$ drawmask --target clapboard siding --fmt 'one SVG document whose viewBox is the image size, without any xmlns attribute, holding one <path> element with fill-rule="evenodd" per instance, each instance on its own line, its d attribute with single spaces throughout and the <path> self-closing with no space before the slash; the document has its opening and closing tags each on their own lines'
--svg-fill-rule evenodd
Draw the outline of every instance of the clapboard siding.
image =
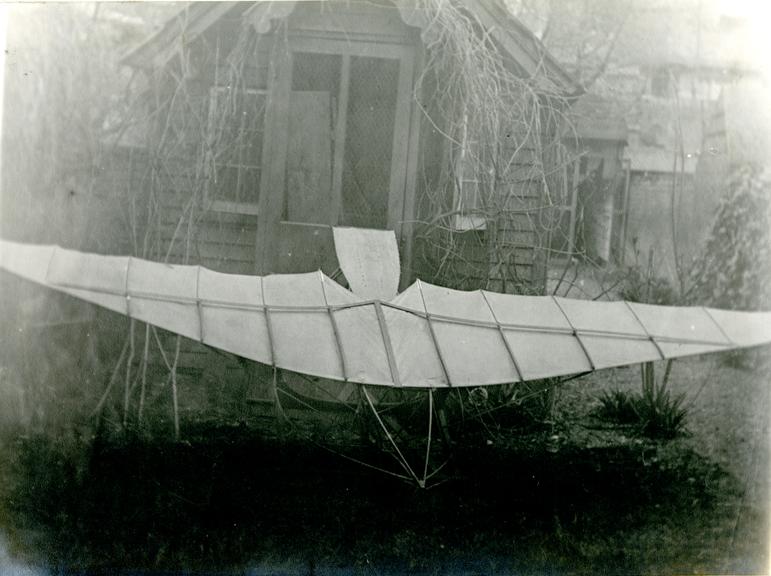
<svg viewBox="0 0 771 576">
<path fill-rule="evenodd" d="M 510 229 L 501 227 L 499 230 L 499 234 L 503 233 L 505 235 L 503 239 L 508 245 L 514 245 L 522 247 L 524 249 L 532 249 L 537 239 L 535 230 Z"/>
<path fill-rule="evenodd" d="M 175 262 L 187 261 L 192 264 L 200 264 L 214 270 L 231 273 L 253 274 L 255 270 L 255 250 L 256 226 L 248 227 L 243 227 L 237 230 L 204 223 L 198 225 L 196 229 L 191 233 L 192 237 L 188 244 L 184 235 L 175 241 L 170 254 L 170 261 Z M 170 228 L 165 228 L 164 243 L 171 243 L 171 233 Z"/>
<path fill-rule="evenodd" d="M 199 227 L 204 226 L 215 234 L 220 231 L 237 242 L 241 238 L 245 240 L 244 235 L 252 231 L 257 225 L 256 216 L 216 212 L 197 213 L 193 212 L 192 216 L 194 221 Z M 162 211 L 162 222 L 165 228 L 176 226 L 180 220 L 186 221 L 191 216 L 179 207 L 168 207 Z M 253 238 L 249 240 L 253 245 Z"/>
<path fill-rule="evenodd" d="M 175 159 L 166 165 L 164 187 L 158 199 L 161 210 L 161 239 L 166 248 L 171 247 L 169 261 L 203 265 L 214 270 L 231 273 L 253 274 L 255 270 L 255 245 L 257 233 L 257 216 L 204 209 L 201 205 L 205 197 L 204 190 L 206 182 L 195 174 L 189 163 L 181 159 Z"/>
<path fill-rule="evenodd" d="M 503 290 L 507 292 L 542 293 L 545 274 L 545 256 L 543 227 L 540 223 L 549 207 L 549 199 L 545 197 L 543 183 L 543 165 L 537 135 L 513 130 L 503 133 L 503 140 L 498 143 L 499 171 L 496 175 L 497 188 L 492 198 L 488 198 L 484 208 L 488 218 L 485 229 L 467 232 L 459 231 L 453 235 L 451 255 L 443 264 L 450 267 L 452 273 L 442 275 L 450 278 L 453 285 L 459 288 L 474 289 L 482 287 L 493 290 Z M 449 155 L 429 154 L 424 153 L 424 161 L 431 161 L 424 186 L 437 188 L 442 172 L 440 165 Z M 436 148 L 448 145 L 434 134 L 430 145 Z M 453 204 L 453 198 L 447 197 L 447 211 Z M 424 220 L 431 221 L 432 214 L 423 214 Z M 488 245 L 489 241 L 494 243 L 494 251 Z"/>
<path fill-rule="evenodd" d="M 537 264 L 535 251 L 532 242 L 533 236 L 522 237 L 522 243 L 511 242 L 510 238 L 498 238 L 495 253 L 490 251 L 486 239 L 487 232 L 466 232 L 457 235 L 455 249 L 450 260 L 454 278 L 455 287 L 463 289 L 477 289 L 481 287 L 486 289 L 519 293 L 537 291 L 533 286 Z"/>
<path fill-rule="evenodd" d="M 244 264 L 254 264 L 254 251 L 253 247 L 244 247 L 231 243 L 218 243 L 194 239 L 190 247 L 189 262 L 193 264 L 198 263 L 203 264 L 204 260 L 211 262 L 220 262 L 224 263 L 228 262 Z M 184 242 L 177 242 L 171 252 L 172 256 L 170 260 L 177 262 L 182 261 L 185 256 L 185 249 Z"/>
<path fill-rule="evenodd" d="M 134 154 L 110 167 L 113 188 L 144 199 L 152 185 L 159 212 L 161 250 L 171 262 L 197 264 L 226 273 L 254 274 L 258 264 L 258 217 L 208 209 L 206 166 L 212 173 L 206 148 L 210 141 L 208 116 L 212 83 L 229 84 L 230 64 L 226 62 L 227 53 L 243 24 L 239 18 L 226 17 L 205 34 L 194 49 L 190 67 L 194 75 L 178 93 L 178 105 L 159 127 L 162 133 L 148 134 L 148 140 L 165 139 L 166 147 L 162 155 Z M 488 207 L 498 211 L 485 230 L 451 232 L 454 253 L 449 260 L 453 287 L 530 293 L 542 291 L 544 258 L 542 226 L 538 223 L 547 204 L 542 183 L 542 159 L 534 136 L 513 131 L 504 134 L 504 142 L 490 143 L 504 157 L 503 169 L 495 175 L 497 190 Z M 289 18 L 287 30 L 290 36 L 304 34 L 307 39 L 322 36 L 385 43 L 414 44 L 418 41 L 394 8 L 385 9 L 366 2 L 350 2 L 332 8 L 316 3 L 300 4 Z M 326 256 L 334 254 L 330 229 L 279 222 L 274 227 L 265 225 L 259 232 L 267 234 L 279 257 L 272 272 L 296 272 L 321 269 L 331 275 L 338 264 Z M 179 365 L 190 376 L 228 372 L 228 378 L 245 373 L 242 364 L 232 356 L 215 353 L 195 340 L 181 339 Z M 418 185 L 439 189 L 439 178 L 447 158 L 444 139 L 424 122 L 420 145 Z M 258 55 L 246 66 L 245 79 L 250 87 L 261 87 L 267 76 L 267 62 Z M 284 173 L 272 152 L 281 146 L 277 142 L 273 116 L 265 124 L 266 134 L 274 136 L 264 144 L 269 157 L 262 169 Z M 161 335 L 167 355 L 173 354 L 177 337 L 168 333 Z M 263 185 L 262 200 L 282 191 L 283 187 Z M 433 208 L 436 212 L 450 211 L 455 199 L 451 196 L 439 200 L 447 205 Z M 168 85 L 167 101 L 171 101 L 175 86 Z M 163 366 L 161 356 L 156 353 L 152 363 Z M 431 220 L 437 214 L 421 214 L 422 219 Z M 404 213 L 404 220 L 414 220 L 414 214 Z M 487 243 L 494 236 L 495 251 Z M 267 37 L 263 48 L 267 49 L 272 41 Z M 403 259 L 412 259 L 412 254 L 402 254 Z"/>
<path fill-rule="evenodd" d="M 525 180 L 519 180 L 515 181 L 502 179 L 498 188 L 498 197 L 506 201 L 506 209 L 530 209 L 540 205 L 543 200 L 543 189 L 537 173 Z"/>
</svg>

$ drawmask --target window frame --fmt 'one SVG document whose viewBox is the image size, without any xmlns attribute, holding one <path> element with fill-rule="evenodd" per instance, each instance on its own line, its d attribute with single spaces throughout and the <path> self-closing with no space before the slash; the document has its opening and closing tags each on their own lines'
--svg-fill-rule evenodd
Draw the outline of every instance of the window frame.
<svg viewBox="0 0 771 576">
<path fill-rule="evenodd" d="M 455 214 L 452 223 L 454 232 L 485 231 L 487 226 L 486 216 L 474 212 L 479 209 L 481 203 L 479 187 L 480 183 L 478 175 L 473 173 L 467 174 L 469 166 L 468 155 L 473 148 L 478 146 L 478 142 L 469 140 L 468 131 L 468 114 L 464 114 L 460 137 L 460 141 L 455 145 L 450 144 L 453 149 L 451 170 L 454 183 L 453 198 L 453 207 Z M 471 184 L 474 189 L 471 198 L 465 192 L 467 184 Z"/>
<path fill-rule="evenodd" d="M 251 165 L 242 164 L 240 157 L 238 164 L 226 163 L 219 165 L 212 164 L 213 178 L 210 178 L 205 189 L 204 203 L 211 211 L 255 216 L 259 215 L 260 198 L 265 189 L 266 175 L 267 170 L 266 161 L 267 156 L 265 143 L 267 130 L 268 114 L 270 98 L 270 84 L 264 88 L 242 88 L 241 93 L 249 95 L 262 95 L 264 99 L 262 130 L 261 156 L 258 163 Z M 258 197 L 251 202 L 216 199 L 212 188 L 215 184 L 218 168 L 236 168 L 240 176 L 241 170 L 258 169 L 260 185 Z M 209 89 L 208 101 L 209 105 L 207 131 L 209 138 L 213 133 L 214 128 L 213 124 L 216 120 L 217 100 L 218 95 L 231 89 L 227 86 L 223 86 L 215 80 L 214 84 Z M 210 153 L 213 154 L 212 143 L 209 141 Z"/>
<path fill-rule="evenodd" d="M 288 44 L 288 57 L 285 62 L 287 88 L 291 92 L 292 77 L 295 54 L 306 53 L 341 56 L 341 73 L 336 124 L 333 128 L 334 144 L 332 155 L 332 190 L 335 204 L 333 212 L 339 219 L 342 215 L 343 190 L 342 186 L 347 130 L 347 111 L 349 88 L 347 75 L 350 71 L 350 58 L 355 57 L 367 57 L 388 59 L 398 61 L 397 91 L 394 123 L 386 220 L 386 228 L 395 230 L 399 234 L 404 218 L 405 191 L 407 186 L 411 150 L 399 144 L 410 140 L 412 115 L 412 88 L 416 63 L 415 46 L 411 44 L 391 43 L 367 41 L 348 41 L 335 38 L 304 35 L 292 35 Z M 279 131 L 288 129 L 288 124 L 284 121 L 277 127 Z M 286 158 L 287 150 L 280 152 Z M 306 224 L 301 222 L 285 221 L 291 223 Z M 279 162 L 282 168 L 285 162 Z M 284 222 L 282 213 L 280 220 Z"/>
</svg>

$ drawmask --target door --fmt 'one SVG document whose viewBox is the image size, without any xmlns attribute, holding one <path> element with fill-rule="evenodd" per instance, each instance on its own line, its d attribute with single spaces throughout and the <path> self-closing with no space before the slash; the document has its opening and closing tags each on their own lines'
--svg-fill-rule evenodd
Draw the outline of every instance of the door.
<svg viewBox="0 0 771 576">
<path fill-rule="evenodd" d="M 321 269 L 332 274 L 336 266 L 330 226 L 348 226 L 396 230 L 398 235 L 403 215 L 412 103 L 413 49 L 409 46 L 359 43 L 296 38 L 292 41 L 291 50 L 285 66 L 290 71 L 285 80 L 287 108 L 284 124 L 286 147 L 281 161 L 273 163 L 272 169 L 283 172 L 276 180 L 282 187 L 282 205 L 276 209 L 275 233 L 276 255 L 271 267 L 274 272 L 300 272 Z"/>
</svg>

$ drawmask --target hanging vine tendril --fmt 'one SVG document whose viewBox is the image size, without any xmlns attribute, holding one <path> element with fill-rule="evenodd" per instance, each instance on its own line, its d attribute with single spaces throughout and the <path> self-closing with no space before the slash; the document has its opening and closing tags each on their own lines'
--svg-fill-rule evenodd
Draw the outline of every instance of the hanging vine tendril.
<svg viewBox="0 0 771 576">
<path fill-rule="evenodd" d="M 419 201 L 421 215 L 417 230 L 420 273 L 439 284 L 464 288 L 486 288 L 504 291 L 539 291 L 537 278 L 523 278 L 519 270 L 544 254 L 535 252 L 548 250 L 548 240 L 556 225 L 552 210 L 565 186 L 564 169 L 570 159 L 562 140 L 571 133 L 566 97 L 546 76 L 546 68 L 540 64 L 535 75 L 528 76 L 506 57 L 476 16 L 452 0 L 421 0 L 421 6 L 430 19 L 423 36 L 426 41 L 426 61 L 416 87 L 417 101 L 426 119 L 445 150 L 440 170 L 423 175 Z"/>
</svg>

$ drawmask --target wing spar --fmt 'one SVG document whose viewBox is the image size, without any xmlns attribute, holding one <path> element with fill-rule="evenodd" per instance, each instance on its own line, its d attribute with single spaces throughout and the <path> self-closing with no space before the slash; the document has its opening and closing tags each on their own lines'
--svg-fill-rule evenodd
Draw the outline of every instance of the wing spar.
<svg viewBox="0 0 771 576">
<path fill-rule="evenodd" d="M 224 274 L 199 266 L 162 264 L 133 257 L 90 254 L 49 245 L 31 245 L 0 240 L 0 267 L 17 276 L 155 326 L 245 358 L 284 369 L 330 379 L 370 385 L 411 388 L 433 388 L 492 385 L 575 374 L 605 368 L 760 345 L 771 342 L 771 312 L 741 312 L 698 307 L 667 307 L 620 301 L 598 302 L 547 296 L 521 296 L 482 291 L 458 291 L 418 281 L 393 298 L 375 299 L 355 295 L 322 273 L 256 276 Z"/>
</svg>

